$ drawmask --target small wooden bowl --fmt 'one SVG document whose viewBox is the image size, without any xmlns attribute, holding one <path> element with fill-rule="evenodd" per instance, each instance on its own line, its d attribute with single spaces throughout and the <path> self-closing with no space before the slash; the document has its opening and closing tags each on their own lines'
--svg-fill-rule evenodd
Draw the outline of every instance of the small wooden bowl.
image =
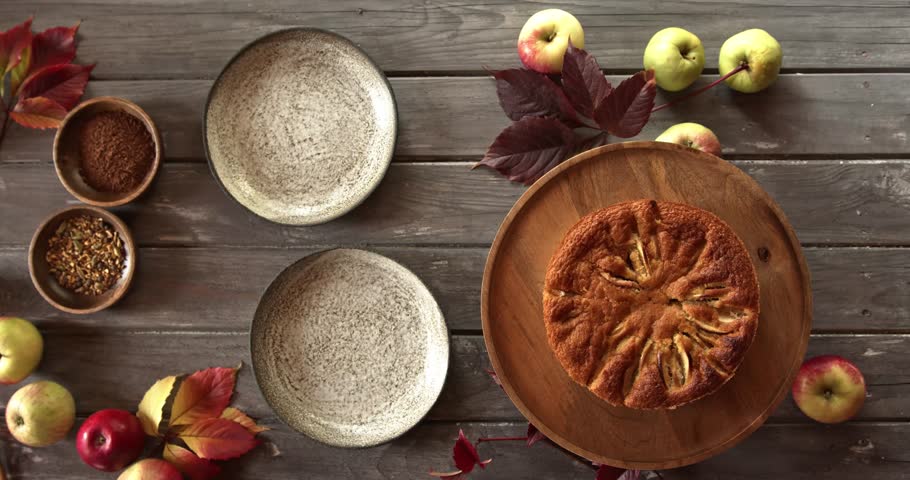
<svg viewBox="0 0 910 480">
<path fill-rule="evenodd" d="M 73 109 L 63 120 L 54 138 L 53 155 L 56 172 L 63 185 L 74 197 L 87 204 L 102 207 L 112 207 L 125 204 L 135 199 L 147 190 L 158 170 L 162 154 L 162 142 L 157 127 L 147 113 L 134 103 L 118 97 L 98 97 L 84 101 Z M 75 127 L 90 116 L 105 111 L 123 111 L 142 121 L 151 135 L 155 148 L 155 154 L 152 165 L 141 183 L 133 190 L 121 193 L 103 192 L 94 189 L 85 182 L 79 171 L 80 157 L 78 139 L 75 134 Z"/>
<path fill-rule="evenodd" d="M 129 229 L 117 216 L 103 209 L 89 206 L 76 206 L 59 211 L 46 219 L 38 228 L 32 239 L 29 250 L 29 270 L 34 286 L 46 301 L 59 310 L 75 314 L 87 314 L 97 312 L 111 306 L 123 296 L 130 286 L 136 267 L 136 247 Z M 100 217 L 111 226 L 121 238 L 125 249 L 124 269 L 120 279 L 106 292 L 97 296 L 77 294 L 62 287 L 50 272 L 50 268 L 46 260 L 48 242 L 62 221 L 81 215 Z"/>
</svg>

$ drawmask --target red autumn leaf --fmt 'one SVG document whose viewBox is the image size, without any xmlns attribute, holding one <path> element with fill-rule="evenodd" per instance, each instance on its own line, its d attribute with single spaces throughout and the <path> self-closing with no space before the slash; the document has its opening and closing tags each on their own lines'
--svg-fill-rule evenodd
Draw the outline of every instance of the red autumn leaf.
<svg viewBox="0 0 910 480">
<path fill-rule="evenodd" d="M 0 78 L 19 64 L 23 52 L 30 44 L 32 40 L 32 36 L 30 28 L 32 21 L 31 17 L 21 24 L 15 26 L 5 32 L 0 33 Z"/>
<path fill-rule="evenodd" d="M 544 440 L 547 438 L 544 434 L 539 431 L 532 423 L 528 423 L 527 435 L 527 446 L 530 447 L 539 441 Z"/>
<path fill-rule="evenodd" d="M 11 96 L 17 96 L 19 89 L 26 79 L 31 69 L 31 45 L 29 44 L 22 52 L 20 62 L 10 72 L 10 86 Z"/>
<path fill-rule="evenodd" d="M 163 455 L 163 459 L 173 465 L 182 473 L 191 480 L 209 480 L 217 476 L 220 471 L 220 467 L 210 461 L 201 458 L 192 452 L 182 447 L 170 443 L 164 445 Z"/>
<path fill-rule="evenodd" d="M 220 417 L 229 403 L 234 390 L 238 368 L 230 368 L 218 367 L 198 371 L 185 378 L 176 395 L 171 412 L 170 426 L 193 424 L 202 419 Z"/>
<path fill-rule="evenodd" d="M 565 93 L 574 109 L 586 117 L 592 117 L 595 110 L 611 93 L 612 87 L 605 77 L 595 58 L 584 50 L 575 48 L 571 42 L 564 57 L 562 73 L 562 83 Z"/>
<path fill-rule="evenodd" d="M 625 80 L 608 96 L 594 112 L 594 119 L 603 129 L 618 137 L 627 138 L 637 135 L 648 121 L 653 107 L 656 94 L 656 86 L 653 70 L 640 72 Z"/>
<path fill-rule="evenodd" d="M 71 109 L 77 104 L 83 93 L 91 71 L 95 65 L 88 66 L 69 64 L 48 66 L 30 75 L 21 86 L 19 93 L 20 98 L 29 98 L 41 96 L 49 98 L 62 106 L 67 110 Z"/>
<path fill-rule="evenodd" d="M 453 448 L 453 456 L 456 467 L 464 473 L 468 473 L 472 471 L 475 465 L 479 465 L 482 469 L 493 460 L 491 459 L 481 461 L 478 453 L 475 447 L 465 436 L 460 428 L 458 438 Z"/>
<path fill-rule="evenodd" d="M 463 430 L 459 430 L 459 435 L 453 447 L 453 459 L 458 470 L 447 472 L 440 472 L 430 471 L 429 475 L 440 478 L 444 480 L 457 480 L 469 473 L 477 466 L 483 468 L 493 460 L 491 459 L 481 461 L 476 449 L 472 443 L 465 437 Z"/>
<path fill-rule="evenodd" d="M 489 148 L 485 157 L 477 164 L 493 168 L 511 180 L 529 185 L 567 158 L 577 148 L 573 131 L 556 118 L 525 117 L 503 130 Z"/>
<path fill-rule="evenodd" d="M 30 66 L 30 47 L 32 40 L 32 33 L 30 29 L 32 20 L 30 17 L 24 23 L 14 27 L 0 35 L 1 50 L 0 57 L 2 57 L 0 72 L 0 97 L 4 96 L 5 86 L 4 78 L 6 73 L 10 73 L 11 96 L 15 96 L 20 85 L 27 74 Z"/>
<path fill-rule="evenodd" d="M 31 70 L 35 72 L 49 65 L 66 64 L 70 63 L 76 56 L 76 47 L 75 36 L 81 22 L 77 22 L 73 27 L 56 27 L 48 29 L 34 36 L 31 51 Z"/>
<path fill-rule="evenodd" d="M 45 97 L 35 97 L 23 99 L 21 97 L 9 114 L 12 119 L 17 123 L 25 127 L 38 129 L 55 128 L 59 126 L 61 121 L 67 114 L 66 109 L 57 103 Z"/>
<path fill-rule="evenodd" d="M 222 413 L 221 417 L 238 423 L 242 425 L 251 433 L 255 435 L 264 431 L 271 430 L 267 427 L 261 426 L 239 409 L 232 407 L 226 407 Z"/>
<path fill-rule="evenodd" d="M 510 69 L 493 72 L 493 76 L 496 80 L 497 92 L 500 105 L 508 117 L 513 120 L 519 120 L 526 116 L 555 116 L 571 122 L 575 122 L 576 114 L 565 94 L 560 87 L 547 76 L 530 70 L 522 69 Z"/>
<path fill-rule="evenodd" d="M 610 466 L 611 465 L 601 464 L 598 468 L 595 480 L 618 480 L 628 471 L 621 468 Z"/>
<path fill-rule="evenodd" d="M 180 430 L 177 434 L 186 444 L 194 452 L 201 458 L 219 460 L 234 458 L 244 454 L 253 448 L 259 443 L 248 430 L 238 423 L 233 421 L 221 418 L 206 418 Z"/>
</svg>

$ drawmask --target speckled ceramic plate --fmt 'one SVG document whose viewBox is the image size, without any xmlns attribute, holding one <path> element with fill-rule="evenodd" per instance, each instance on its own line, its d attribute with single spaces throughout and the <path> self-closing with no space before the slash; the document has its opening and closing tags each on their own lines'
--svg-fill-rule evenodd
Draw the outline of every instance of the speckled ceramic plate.
<svg viewBox="0 0 910 480">
<path fill-rule="evenodd" d="M 279 417 L 294 429 L 327 444 L 345 447 L 370 446 L 390 440 L 409 430 L 428 412 L 441 391 L 448 366 L 449 349 L 447 328 L 439 307 L 425 285 L 411 272 L 399 264 L 379 254 L 355 249 L 336 249 L 310 255 L 291 265 L 274 280 L 261 299 L 251 327 L 251 357 L 258 384 L 266 400 Z"/>
<path fill-rule="evenodd" d="M 255 214 L 278 223 L 296 225 L 310 225 L 326 222 L 347 213 L 369 196 L 384 176 L 394 152 L 397 126 L 396 104 L 386 77 L 362 50 L 345 38 L 330 32 L 313 29 L 291 29 L 270 34 L 249 44 L 228 63 L 209 93 L 204 120 L 204 141 L 208 160 L 214 175 L 227 193 Z"/>
</svg>

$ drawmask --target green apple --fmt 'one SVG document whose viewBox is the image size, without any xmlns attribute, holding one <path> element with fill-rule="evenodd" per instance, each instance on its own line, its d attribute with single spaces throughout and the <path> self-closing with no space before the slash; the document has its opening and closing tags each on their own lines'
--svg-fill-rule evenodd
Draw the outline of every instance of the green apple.
<svg viewBox="0 0 910 480">
<path fill-rule="evenodd" d="M 26 320 L 14 317 L 0 317 L 0 384 L 10 384 L 17 383 L 27 377 L 37 366 L 40 361 L 43 350 L 43 338 L 35 326 Z"/>
<path fill-rule="evenodd" d="M 536 13 L 527 20 L 519 34 L 518 43 L 518 52 L 520 60 L 529 69 L 548 74 L 561 72 L 565 53 L 568 48 L 570 38 L 573 46 L 580 49 L 584 48 L 584 32 L 580 23 L 571 13 L 558 9 L 546 9 Z"/>
<path fill-rule="evenodd" d="M 656 138 L 657 142 L 675 143 L 706 152 L 717 156 L 721 156 L 721 145 L 717 137 L 711 130 L 700 124 L 688 122 L 674 125 L 669 128 Z"/>
<path fill-rule="evenodd" d="M 64 438 L 72 427 L 75 420 L 75 405 L 73 397 L 67 389 L 59 384 L 51 381 L 40 381 L 22 387 L 12 395 L 6 407 L 6 417 L 7 427 L 10 432 L 19 442 L 32 447 L 41 447 L 53 444 Z"/>
<path fill-rule="evenodd" d="M 689 31 L 675 27 L 669 27 L 659 31 L 652 37 L 647 46 L 644 53 L 643 63 L 646 70 L 653 69 L 658 86 L 667 91 L 678 91 L 684 89 L 693 83 L 699 76 L 704 68 L 705 60 L 704 48 L 699 38 Z"/>
<path fill-rule="evenodd" d="M 782 63 L 782 49 L 777 40 L 765 31 L 761 29 L 751 29 L 739 33 L 726 40 L 719 51 L 719 70 L 722 77 L 742 64 L 746 65 L 746 70 L 733 75 L 726 80 L 727 85 L 740 92 L 747 93 L 752 93 L 760 91 L 768 87 L 777 79 Z"/>
</svg>

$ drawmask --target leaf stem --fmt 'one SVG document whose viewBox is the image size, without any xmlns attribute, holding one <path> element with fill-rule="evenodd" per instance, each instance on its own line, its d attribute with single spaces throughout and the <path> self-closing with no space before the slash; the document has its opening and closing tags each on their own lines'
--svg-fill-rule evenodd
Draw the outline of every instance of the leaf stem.
<svg viewBox="0 0 910 480">
<path fill-rule="evenodd" d="M 0 127 L 0 146 L 2 146 L 3 140 L 5 136 L 10 119 L 10 108 L 4 108 L 5 114 L 2 124 Z"/>
<path fill-rule="evenodd" d="M 494 437 L 478 438 L 477 443 L 489 442 L 504 441 L 527 441 L 528 437 L 526 436 L 520 437 Z"/>
<path fill-rule="evenodd" d="M 602 127 L 598 125 L 591 119 L 580 114 L 575 117 L 584 127 L 596 130 L 600 130 L 603 131 Z"/>
<path fill-rule="evenodd" d="M 688 93 L 684 95 L 652 109 L 651 113 L 654 113 L 696 96 L 706 91 L 723 82 L 732 76 L 748 68 L 748 64 L 744 63 L 741 64 L 723 76 L 709 84 L 697 90 Z"/>
</svg>

